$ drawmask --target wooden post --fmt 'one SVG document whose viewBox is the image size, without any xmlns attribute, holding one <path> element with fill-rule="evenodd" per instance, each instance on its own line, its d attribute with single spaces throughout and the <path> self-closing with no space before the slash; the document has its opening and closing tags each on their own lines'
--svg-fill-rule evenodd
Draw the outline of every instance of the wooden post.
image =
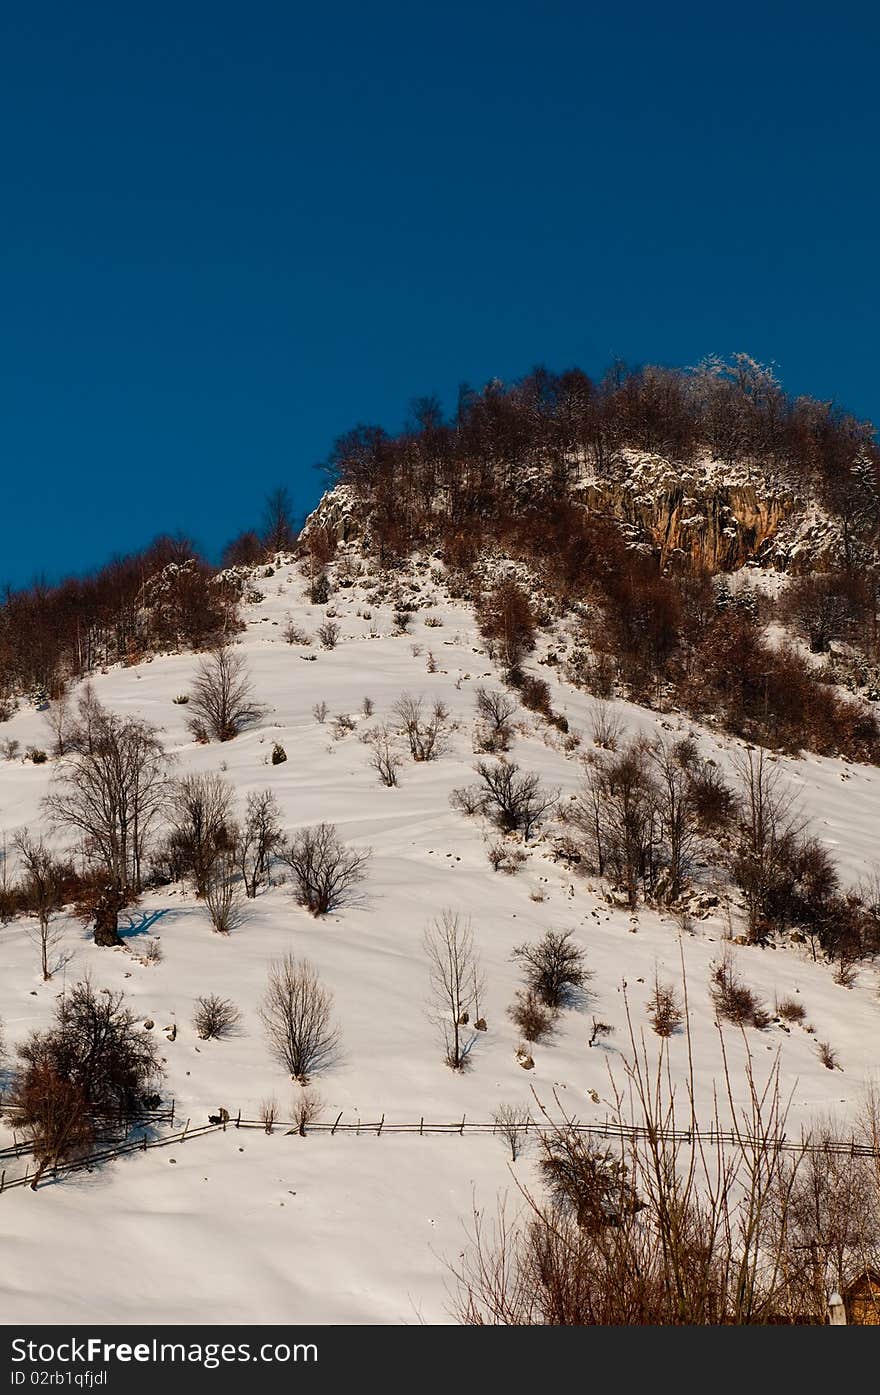
<svg viewBox="0 0 880 1395">
<path fill-rule="evenodd" d="M 465 1117 L 463 1114 L 461 1125 L 459 1130 L 460 1136 L 463 1135 L 465 1124 Z"/>
<path fill-rule="evenodd" d="M 331 1129 L 331 1136 L 335 1135 L 336 1129 L 342 1117 L 344 1111 L 340 1111 Z"/>
<path fill-rule="evenodd" d="M 423 1134 L 424 1117 L 422 1116 L 420 1120 L 420 1124 L 419 1133 L 421 1137 Z"/>
<path fill-rule="evenodd" d="M 384 1126 L 384 1111 L 378 1127 L 377 1133 L 377 1137 L 381 1135 L 383 1124 Z"/>
<path fill-rule="evenodd" d="M 240 1128 L 241 1120 L 241 1112 L 240 1107 L 238 1111 L 235 1128 Z"/>
<path fill-rule="evenodd" d="M 1 1195 L 4 1189 L 5 1177 L 5 1168 L 0 1174 L 0 1193 Z"/>
<path fill-rule="evenodd" d="M 191 1119 L 187 1118 L 183 1131 L 181 1138 L 181 1143 L 185 1140 L 190 1121 Z"/>
</svg>

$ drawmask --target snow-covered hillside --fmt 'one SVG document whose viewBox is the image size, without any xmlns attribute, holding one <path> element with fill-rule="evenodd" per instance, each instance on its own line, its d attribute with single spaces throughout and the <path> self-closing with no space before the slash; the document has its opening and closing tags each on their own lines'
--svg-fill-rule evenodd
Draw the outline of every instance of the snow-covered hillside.
<svg viewBox="0 0 880 1395">
<path fill-rule="evenodd" d="M 207 913 L 187 888 L 152 891 L 121 921 L 124 949 L 98 949 L 80 921 L 64 916 L 63 967 L 45 984 L 26 921 L 0 926 L 0 1014 L 9 1047 L 47 1021 L 60 989 L 89 972 L 97 986 L 120 987 L 139 1018 L 155 1023 L 177 1118 L 202 1123 L 220 1107 L 254 1117 L 269 1096 L 289 1118 L 295 1088 L 270 1054 L 257 1011 L 270 962 L 290 950 L 313 961 L 333 995 L 342 1044 L 340 1060 L 316 1080 L 326 1118 L 398 1121 L 489 1120 L 500 1102 L 528 1103 L 530 1090 L 588 1121 L 608 1114 L 609 1080 L 626 1046 L 624 986 L 636 1026 L 654 1050 L 644 1007 L 656 972 L 679 981 L 683 954 L 691 1008 L 699 1107 L 708 1121 L 721 1054 L 706 982 L 725 935 L 740 933 L 736 908 L 696 915 L 687 930 L 672 915 L 609 906 L 601 887 L 553 856 L 553 828 L 526 846 L 527 860 L 516 876 L 490 870 L 486 825 L 451 808 L 449 793 L 473 779 L 474 688 L 500 685 L 469 608 L 448 598 L 430 560 L 414 560 L 405 589 L 420 596 L 408 634 L 394 634 L 391 595 L 377 602 L 368 577 L 334 588 L 330 604 L 342 633 L 334 650 L 286 642 L 287 617 L 313 635 L 327 609 L 307 604 L 305 580 L 292 560 L 253 580 L 263 597 L 243 605 L 247 628 L 238 641 L 265 716 L 229 744 L 195 745 L 175 697 L 188 691 L 197 657 L 174 654 L 94 677 L 100 702 L 158 725 L 178 772 L 221 771 L 234 786 L 241 807 L 250 790 L 274 790 L 288 831 L 329 820 L 347 843 L 373 849 L 361 902 L 315 920 L 280 883 L 248 904 L 248 918 L 229 938 L 213 934 Z M 448 1319 L 446 1259 L 456 1259 L 473 1205 L 492 1207 L 498 1190 L 514 1191 L 505 1147 L 492 1136 L 294 1136 L 230 1130 L 0 1197 L 0 1301 L 5 1321 L 300 1321 L 411 1322 Z M 779 1055 L 794 1128 L 824 1110 L 851 1117 L 876 1066 L 880 1004 L 874 970 L 863 966 L 853 989 L 834 983 L 830 966 L 812 962 L 806 948 L 737 948 L 741 974 L 771 1007 L 775 996 L 799 996 L 813 1031 L 779 1024 L 748 1035 L 759 1073 Z M 422 940 L 428 922 L 446 906 L 471 917 L 488 987 L 481 1008 L 487 1020 L 463 1074 L 450 1071 L 428 1012 L 428 972 Z M 521 979 L 510 951 L 549 928 L 574 931 L 594 973 L 586 1009 L 565 1011 L 550 1042 L 533 1047 L 534 1070 L 524 1071 L 515 1054 L 520 1035 L 506 1013 Z M 876 858 L 880 770 L 808 756 L 780 763 L 846 878 L 856 879 Z M 521 710 L 511 758 L 568 797 L 580 786 L 594 702 L 538 661 L 563 638 L 544 636 L 528 667 L 546 679 L 580 746 L 567 752 L 558 731 Z M 397 789 L 380 786 L 360 737 L 369 726 L 392 721 L 391 706 L 402 692 L 443 699 L 455 724 L 449 748 L 436 762 L 403 764 Z M 0 764 L 0 830 L 36 827 L 54 768 L 17 759 Z M 222 1041 L 199 1041 L 192 1025 L 194 999 L 205 992 L 231 997 L 243 1013 L 239 1034 Z M 734 744 L 687 721 L 617 702 L 626 731 L 688 730 L 723 765 Z M 3 728 L 3 738 L 47 748 L 45 717 L 32 708 L 19 711 Z M 725 1038 L 736 1084 L 745 1047 L 732 1028 Z M 593 1015 L 615 1028 L 603 1045 L 587 1047 Z M 832 1043 L 843 1071 L 826 1070 L 816 1050 L 820 1039 Z M 672 1068 L 684 1075 L 685 1041 L 671 1041 Z M 142 963 L 143 945 L 160 939 L 162 962 Z M 349 714 L 354 730 L 335 736 L 332 719 Z M 526 1180 L 533 1165 L 527 1152 L 513 1167 Z M 275 742 L 286 748 L 286 763 L 269 763 Z M 323 724 L 312 713 L 321 701 L 330 709 Z"/>
</svg>

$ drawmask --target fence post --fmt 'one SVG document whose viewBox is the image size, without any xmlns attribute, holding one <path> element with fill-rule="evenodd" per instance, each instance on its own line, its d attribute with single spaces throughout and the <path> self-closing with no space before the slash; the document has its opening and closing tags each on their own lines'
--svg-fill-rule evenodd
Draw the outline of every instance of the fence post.
<svg viewBox="0 0 880 1395">
<path fill-rule="evenodd" d="M 170 1124 L 173 1128 L 175 1109 L 175 1102 L 172 1098 L 170 1114 Z"/>
<path fill-rule="evenodd" d="M 421 1137 L 423 1135 L 424 1117 L 423 1115 L 420 1120 L 419 1133 Z"/>
<path fill-rule="evenodd" d="M 182 1142 L 185 1141 L 187 1132 L 189 1125 L 191 1119 L 187 1118 L 180 1141 Z"/>
<path fill-rule="evenodd" d="M 384 1120 L 385 1116 L 383 1111 L 382 1117 L 379 1124 L 377 1132 L 377 1137 L 381 1135 L 382 1129 L 384 1124 Z"/>
<path fill-rule="evenodd" d="M 331 1129 L 331 1136 L 334 1136 L 337 1127 L 342 1117 L 344 1111 L 340 1111 Z"/>
<path fill-rule="evenodd" d="M 0 1174 L 0 1193 L 1 1195 L 4 1189 L 5 1177 L 5 1168 Z"/>
<path fill-rule="evenodd" d="M 241 1112 L 240 1107 L 238 1111 L 235 1128 L 240 1128 L 241 1118 Z"/>
<path fill-rule="evenodd" d="M 360 1135 L 360 1118 L 358 1117 L 356 1133 L 356 1137 Z"/>
<path fill-rule="evenodd" d="M 461 1125 L 459 1130 L 460 1136 L 464 1134 L 465 1121 L 465 1117 L 463 1114 Z"/>
</svg>

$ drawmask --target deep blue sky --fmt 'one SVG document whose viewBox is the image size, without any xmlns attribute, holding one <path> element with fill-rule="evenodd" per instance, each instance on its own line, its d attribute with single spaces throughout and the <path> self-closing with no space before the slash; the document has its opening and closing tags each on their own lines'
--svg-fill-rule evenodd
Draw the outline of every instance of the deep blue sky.
<svg viewBox="0 0 880 1395">
<path fill-rule="evenodd" d="M 520 375 L 537 363 L 601 372 L 612 357 L 681 364 L 740 349 L 777 363 L 789 389 L 839 399 L 861 415 L 880 418 L 877 359 L 880 199 L 880 18 L 868 3 L 595 4 L 580 0 L 458 4 L 106 4 L 6 4 L 0 21 L 1 251 L 0 265 L 0 583 L 83 570 L 164 530 L 188 532 L 210 552 L 260 517 L 262 497 L 275 482 L 288 483 L 300 512 L 317 501 L 322 479 L 312 468 L 342 431 L 361 420 L 397 427 L 413 397 L 435 391 L 451 402 L 459 383 Z"/>
</svg>

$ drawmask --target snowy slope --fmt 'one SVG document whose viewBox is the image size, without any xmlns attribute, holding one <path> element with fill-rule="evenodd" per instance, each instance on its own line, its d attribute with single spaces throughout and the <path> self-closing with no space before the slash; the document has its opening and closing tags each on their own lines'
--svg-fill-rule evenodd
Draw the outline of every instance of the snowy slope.
<svg viewBox="0 0 880 1395">
<path fill-rule="evenodd" d="M 60 988 L 89 971 L 97 984 L 123 988 L 136 1014 L 162 1028 L 177 1023 L 176 1041 L 161 1044 L 178 1117 L 201 1123 L 220 1106 L 251 1117 L 271 1095 L 288 1118 L 294 1089 L 268 1051 L 256 1011 L 271 960 L 288 951 L 310 957 L 333 994 L 343 1049 L 339 1062 L 316 1082 L 328 1119 L 488 1120 L 500 1102 L 527 1103 L 531 1086 L 548 1103 L 554 1088 L 572 1114 L 601 1120 L 608 1113 L 609 1076 L 625 1047 L 624 982 L 637 1030 L 648 1029 L 644 1007 L 655 973 L 678 980 L 684 954 L 693 1021 L 699 1106 L 707 1119 L 721 1055 L 707 990 L 708 969 L 732 925 L 725 912 L 699 920 L 683 936 L 674 918 L 643 909 L 636 917 L 606 904 L 599 888 L 553 859 L 549 841 L 537 840 L 516 877 L 492 872 L 485 856 L 486 826 L 451 809 L 449 791 L 473 779 L 473 688 L 499 682 L 467 607 L 449 600 L 424 565 L 411 571 L 425 601 L 407 635 L 394 635 L 390 603 L 376 605 L 361 581 L 331 596 L 343 636 L 333 652 L 284 642 L 286 616 L 313 634 L 325 610 L 308 604 L 298 568 L 291 562 L 255 582 L 265 598 L 244 608 L 248 626 L 239 643 L 266 714 L 254 729 L 225 745 L 193 745 L 175 696 L 187 691 L 197 659 L 170 655 L 94 677 L 100 701 L 160 725 L 178 771 L 222 771 L 235 786 L 241 807 L 249 790 L 274 789 L 288 830 L 323 820 L 335 822 L 344 840 L 374 850 L 361 903 L 317 921 L 296 905 L 288 886 L 277 885 L 250 904 L 249 919 L 229 938 L 213 935 L 205 909 L 180 887 L 150 893 L 123 928 L 125 950 L 97 949 L 77 920 L 65 918 L 64 967 L 43 985 L 36 950 L 22 920 L 0 927 L 0 1015 L 9 1045 L 46 1021 Z M 232 1130 L 115 1162 L 101 1171 L 0 1196 L 2 1320 L 213 1321 L 441 1321 L 448 1317 L 445 1259 L 456 1257 L 473 1204 L 492 1207 L 497 1190 L 513 1187 L 502 1141 L 488 1136 L 289 1136 Z M 815 1033 L 775 1026 L 749 1037 L 760 1071 L 779 1051 L 784 1085 L 792 1091 L 792 1127 L 826 1109 L 851 1116 L 877 1066 L 880 1012 L 874 971 L 865 967 L 849 991 L 802 950 L 740 947 L 736 953 L 743 976 L 772 1005 L 775 993 L 800 995 Z M 450 1072 L 427 1012 L 428 984 L 422 937 L 429 919 L 447 906 L 471 916 L 489 987 L 481 1007 L 488 1021 L 465 1075 Z M 595 973 L 590 1005 L 564 1014 L 553 1040 L 534 1048 L 535 1069 L 525 1073 L 514 1056 L 519 1034 L 506 1013 L 519 981 L 510 949 L 550 927 L 575 930 Z M 810 757 L 781 763 L 847 878 L 857 877 L 875 857 L 880 770 Z M 449 751 L 433 764 L 404 764 L 397 789 L 380 787 L 358 733 L 389 716 L 401 691 L 444 699 L 457 725 Z M 510 757 L 568 795 L 582 779 L 579 758 L 589 746 L 592 700 L 540 667 L 583 747 L 567 756 L 556 733 L 525 713 Z M 0 831 L 36 824 L 53 767 L 0 762 Z M 241 1031 L 226 1041 L 199 1042 L 191 1023 L 194 998 L 209 991 L 231 997 L 242 1010 Z M 3 725 L 2 738 L 49 746 L 44 717 L 30 708 Z M 675 720 L 623 703 L 615 705 L 628 730 L 656 733 Z M 681 720 L 718 761 L 729 761 L 732 744 Z M 593 1013 L 615 1028 L 605 1048 L 586 1046 Z M 844 1070 L 829 1072 L 818 1059 L 817 1040 L 831 1041 Z M 356 732 L 335 741 L 330 720 L 341 712 L 353 716 Z M 148 937 L 160 937 L 163 959 L 150 966 L 138 958 Z M 732 1029 L 725 1038 L 737 1080 L 745 1048 Z M 684 1073 L 685 1043 L 671 1043 L 673 1067 Z M 287 749 L 286 764 L 268 763 L 276 740 Z M 323 699 L 332 716 L 319 725 L 311 709 Z M 365 696 L 376 704 L 372 719 L 360 715 Z M 518 1176 L 531 1176 L 528 1156 L 515 1164 Z M 425 671 L 432 650 L 439 671 Z"/>
</svg>

